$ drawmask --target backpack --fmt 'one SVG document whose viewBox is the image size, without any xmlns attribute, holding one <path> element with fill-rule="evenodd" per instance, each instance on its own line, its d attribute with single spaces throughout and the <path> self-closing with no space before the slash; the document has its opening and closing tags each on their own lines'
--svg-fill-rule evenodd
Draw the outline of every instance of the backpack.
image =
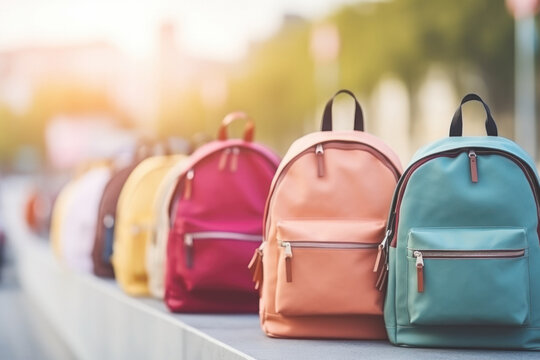
<svg viewBox="0 0 540 360">
<path fill-rule="evenodd" d="M 113 247 L 117 207 L 120 194 L 125 183 L 132 172 L 139 164 L 143 160 L 152 154 L 155 146 L 162 145 L 158 142 L 153 143 L 151 141 L 139 139 L 136 144 L 133 157 L 128 165 L 117 169 L 112 175 L 103 192 L 100 202 L 98 213 L 98 219 L 96 227 L 96 233 L 92 251 L 92 258 L 94 266 L 94 274 L 100 277 L 111 278 L 115 278 L 113 266 L 111 262 L 113 251 Z"/>
<path fill-rule="evenodd" d="M 254 123 L 245 113 L 237 112 L 226 116 L 222 123 L 217 140 L 204 145 L 192 154 L 187 170 L 181 173 L 171 205 L 171 226 L 167 247 L 167 259 L 165 285 L 165 303 L 172 312 L 232 312 L 237 313 L 256 312 L 258 308 L 258 296 L 252 285 L 247 265 L 253 252 L 262 242 L 262 222 L 264 207 L 271 181 L 279 162 L 278 157 L 266 147 L 253 142 Z M 227 125 L 238 119 L 246 119 L 246 123 L 243 140 L 227 139 Z"/>
<path fill-rule="evenodd" d="M 539 184 L 534 162 L 518 145 L 508 139 L 497 136 L 497 127 L 486 103 L 477 94 L 469 94 L 464 97 L 451 122 L 449 137 L 426 146 L 417 152 L 399 183 L 394 195 L 386 237 L 382 245 L 386 250 L 388 265 L 382 267 L 382 279 L 389 278 L 384 312 L 386 325 L 390 341 L 395 345 L 438 347 L 459 347 L 540 349 L 540 285 L 535 282 L 533 276 L 540 273 L 539 218 Z M 488 136 L 462 137 L 462 104 L 473 100 L 481 102 L 486 112 L 485 126 Z"/>
<path fill-rule="evenodd" d="M 117 206 L 120 193 L 128 177 L 141 160 L 137 158 L 133 163 L 119 170 L 113 174 L 106 185 L 101 198 L 98 211 L 98 218 L 92 252 L 92 258 L 94 266 L 94 274 L 100 277 L 114 278 L 114 271 L 111 261 L 113 249 L 114 232 Z"/>
<path fill-rule="evenodd" d="M 139 296 L 149 295 L 147 274 L 145 263 L 147 245 L 154 233 L 155 221 L 153 208 L 158 188 L 169 170 L 185 157 L 184 155 L 168 155 L 164 156 L 154 156 L 146 159 L 139 163 L 129 176 L 122 189 L 118 201 L 114 234 L 112 262 L 116 279 L 121 288 L 128 294 Z"/>
<path fill-rule="evenodd" d="M 62 227 L 64 223 L 64 219 L 70 208 L 72 203 L 72 195 L 76 187 L 77 178 L 72 179 L 63 186 L 54 201 L 51 216 L 50 236 L 49 236 L 53 253 L 57 259 L 62 260 Z"/>
<path fill-rule="evenodd" d="M 60 230 L 58 241 L 61 259 L 71 268 L 85 272 L 92 272 L 93 266 L 91 259 L 91 255 L 95 234 L 99 202 L 104 188 L 110 176 L 110 167 L 102 165 L 96 165 L 77 178 L 74 183 L 72 188 L 67 190 L 68 197 L 62 206 L 64 208 L 60 210 L 59 228 Z"/>
<path fill-rule="evenodd" d="M 166 255 L 167 241 L 169 236 L 170 222 L 169 207 L 179 176 L 188 170 L 189 162 L 189 158 L 185 157 L 170 169 L 161 183 L 158 188 L 153 209 L 154 211 L 155 231 L 151 238 L 147 243 L 146 254 L 146 267 L 148 278 L 148 284 L 149 290 L 152 296 L 162 299 L 164 296 Z"/>
<path fill-rule="evenodd" d="M 362 109 L 353 93 L 347 90 L 340 90 L 326 104 L 322 121 L 322 131 L 306 135 L 293 143 L 281 163 L 273 180 L 265 213 L 264 242 L 255 254 L 250 264 L 257 287 L 261 287 L 260 316 L 263 332 L 272 337 L 373 339 L 386 338 L 382 314 L 383 297 L 374 287 L 376 274 L 372 271 L 378 252 L 377 248 L 383 236 L 393 191 L 401 173 L 401 166 L 397 155 L 377 137 L 364 132 Z M 334 98 L 341 93 L 349 94 L 355 101 L 354 131 L 332 131 L 332 107 Z"/>
</svg>

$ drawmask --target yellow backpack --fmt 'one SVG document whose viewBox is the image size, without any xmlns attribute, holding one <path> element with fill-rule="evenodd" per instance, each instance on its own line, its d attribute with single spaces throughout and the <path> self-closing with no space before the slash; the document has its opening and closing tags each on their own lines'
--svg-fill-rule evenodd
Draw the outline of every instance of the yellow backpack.
<svg viewBox="0 0 540 360">
<path fill-rule="evenodd" d="M 146 248 L 154 233 L 156 221 L 154 207 L 157 191 L 169 170 L 186 157 L 182 155 L 170 155 L 168 156 L 155 156 L 142 161 L 132 172 L 123 187 L 118 201 L 114 239 L 112 262 L 116 278 L 120 286 L 126 293 L 137 296 L 149 295 L 148 282 L 146 267 Z"/>
</svg>

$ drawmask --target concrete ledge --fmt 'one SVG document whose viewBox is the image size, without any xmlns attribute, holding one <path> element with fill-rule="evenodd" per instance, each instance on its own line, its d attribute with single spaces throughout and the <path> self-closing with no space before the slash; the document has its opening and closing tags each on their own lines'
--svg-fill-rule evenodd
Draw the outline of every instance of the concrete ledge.
<svg viewBox="0 0 540 360">
<path fill-rule="evenodd" d="M 79 358 L 86 359 L 249 359 L 250 357 L 208 335 L 176 317 L 169 315 L 159 302 L 151 299 L 143 301 L 126 296 L 117 287 L 114 281 L 103 281 L 92 276 L 74 273 L 57 263 L 44 243 L 36 243 L 31 245 L 26 245 L 21 256 L 21 249 L 17 250 L 19 276 L 23 287 L 28 294 L 39 306 Z M 212 323 L 216 326 L 228 327 L 226 319 L 214 316 Z"/>
<path fill-rule="evenodd" d="M 170 314 L 161 301 L 148 298 L 133 298 L 124 294 L 112 280 L 103 280 L 90 275 L 73 272 L 60 264 L 54 258 L 46 240 L 37 238 L 25 229 L 18 211 L 23 187 L 20 182 L 11 181 L 4 185 L 2 206 L 6 221 L 10 243 L 15 253 L 17 268 L 23 289 L 38 306 L 76 356 L 80 359 L 288 359 L 447 359 L 538 359 L 538 353 L 502 351 L 426 349 L 399 348 L 382 341 L 347 341 L 271 339 L 262 334 L 257 315 L 212 315 Z"/>
</svg>

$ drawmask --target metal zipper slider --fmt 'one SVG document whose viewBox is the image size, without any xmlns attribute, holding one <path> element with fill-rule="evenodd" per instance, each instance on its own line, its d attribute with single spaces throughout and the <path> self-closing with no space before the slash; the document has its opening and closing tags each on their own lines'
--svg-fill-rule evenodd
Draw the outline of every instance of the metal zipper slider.
<svg viewBox="0 0 540 360">
<path fill-rule="evenodd" d="M 468 156 L 469 156 L 471 180 L 473 183 L 477 183 L 478 181 L 477 161 L 477 156 L 474 150 L 469 150 Z"/>
<path fill-rule="evenodd" d="M 293 257 L 291 244 L 288 242 L 282 242 L 281 244 L 284 248 L 285 255 L 286 275 L 286 281 L 288 282 L 292 282 L 292 255 Z"/>
<path fill-rule="evenodd" d="M 319 143 L 319 144 L 316 145 L 315 153 L 317 158 L 317 165 L 318 173 L 317 171 L 318 177 L 324 177 L 324 150 L 323 145 Z"/>
<path fill-rule="evenodd" d="M 230 165 L 230 170 L 231 172 L 235 172 L 237 170 L 238 166 L 238 158 L 240 153 L 240 149 L 238 147 L 234 147 L 233 149 L 232 147 L 232 157 Z"/>
<path fill-rule="evenodd" d="M 184 194 L 183 198 L 187 200 L 191 198 L 192 192 L 192 183 L 194 176 L 194 171 L 195 170 L 191 169 L 187 172 L 186 177 L 186 178 L 184 186 Z"/>
<path fill-rule="evenodd" d="M 387 230 L 385 234 L 385 236 L 383 240 L 378 246 L 378 251 L 375 263 L 373 268 L 373 272 L 377 272 L 379 268 L 381 258 L 382 258 L 385 249 L 386 243 L 391 233 L 391 230 Z"/>
<path fill-rule="evenodd" d="M 423 293 L 424 291 L 424 281 L 423 270 L 424 266 L 423 255 L 420 251 L 414 251 L 412 256 L 416 257 L 417 280 L 417 288 L 419 293 Z"/>
<path fill-rule="evenodd" d="M 186 268 L 192 268 L 193 264 L 193 236 L 190 234 L 185 234 L 184 237 L 184 248 L 185 254 Z"/>
<path fill-rule="evenodd" d="M 231 149 L 229 148 L 225 148 L 227 149 L 224 149 L 220 158 L 219 165 L 219 170 L 221 171 L 225 168 L 229 154 L 231 153 Z"/>
<path fill-rule="evenodd" d="M 108 214 L 104 216 L 103 221 L 103 225 L 106 227 L 104 228 L 110 229 L 114 227 L 115 219 L 112 214 Z"/>
</svg>

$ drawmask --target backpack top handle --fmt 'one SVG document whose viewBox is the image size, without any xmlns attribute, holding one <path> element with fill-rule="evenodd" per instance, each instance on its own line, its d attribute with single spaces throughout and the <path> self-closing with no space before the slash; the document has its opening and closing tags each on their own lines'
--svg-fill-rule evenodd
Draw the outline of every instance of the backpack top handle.
<svg viewBox="0 0 540 360">
<path fill-rule="evenodd" d="M 332 110 L 334 98 L 338 95 L 342 93 L 348 94 L 354 99 L 355 103 L 354 126 L 354 130 L 360 131 L 364 131 L 364 125 L 363 114 L 362 109 L 358 101 L 353 92 L 346 89 L 341 89 L 328 101 L 325 107 L 322 120 L 321 129 L 323 131 L 332 131 Z"/>
<path fill-rule="evenodd" d="M 468 93 L 470 94 L 465 95 L 462 100 L 452 119 L 449 134 L 450 137 L 458 136 L 462 136 L 463 123 L 462 116 L 462 107 L 466 102 L 473 101 L 477 101 L 482 103 L 486 112 L 486 118 L 485 125 L 486 131 L 488 136 L 498 136 L 497 126 L 492 116 L 489 108 L 479 95 L 472 93 Z"/>
<path fill-rule="evenodd" d="M 238 120 L 246 120 L 244 131 L 243 140 L 247 142 L 252 142 L 254 137 L 254 133 L 255 127 L 254 123 L 250 116 L 246 113 L 241 111 L 238 111 L 227 114 L 222 121 L 219 129 L 218 136 L 218 140 L 224 141 L 228 139 L 227 128 L 233 121 Z"/>
</svg>

